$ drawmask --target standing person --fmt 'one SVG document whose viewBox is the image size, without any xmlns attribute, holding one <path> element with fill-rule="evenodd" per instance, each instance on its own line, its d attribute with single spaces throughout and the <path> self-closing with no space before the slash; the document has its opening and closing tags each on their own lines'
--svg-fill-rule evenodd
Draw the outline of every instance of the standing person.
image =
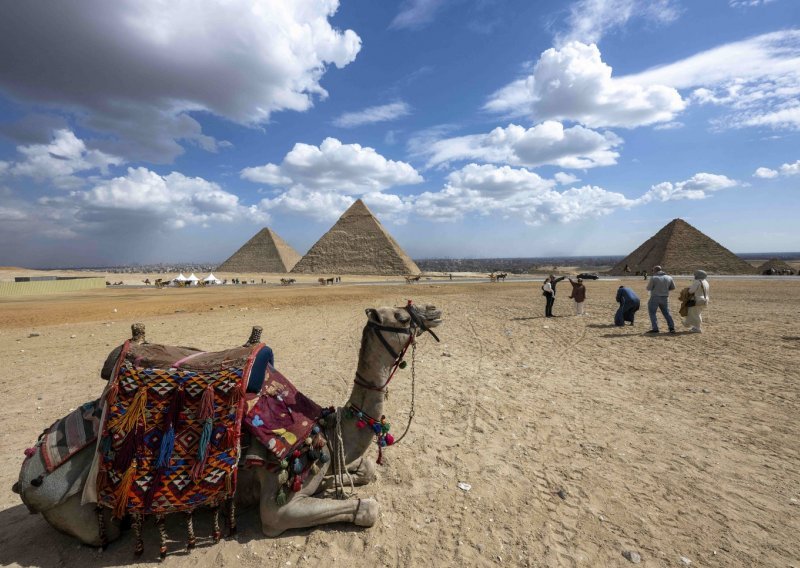
<svg viewBox="0 0 800 568">
<path fill-rule="evenodd" d="M 635 313 L 640 309 L 640 301 L 638 297 L 632 289 L 624 286 L 619 286 L 616 296 L 616 300 L 620 305 L 615 315 L 614 322 L 615 326 L 623 326 L 626 321 L 630 322 L 631 326 L 634 324 Z"/>
<path fill-rule="evenodd" d="M 661 266 L 654 266 L 654 273 L 648 282 L 647 289 L 650 293 L 650 297 L 648 303 L 648 310 L 651 323 L 651 328 L 647 333 L 655 334 L 659 332 L 658 323 L 656 315 L 657 310 L 660 310 L 668 325 L 669 333 L 675 334 L 674 322 L 669 312 L 669 293 L 676 288 L 673 279 L 663 271 Z"/>
<path fill-rule="evenodd" d="M 545 317 L 548 318 L 552 317 L 552 309 L 554 302 L 554 292 L 553 287 L 551 283 L 552 276 L 548 276 L 545 280 L 542 286 L 543 295 L 546 299 L 545 312 Z"/>
<path fill-rule="evenodd" d="M 572 286 L 572 294 L 568 297 L 575 300 L 575 315 L 581 316 L 585 314 L 584 308 L 584 304 L 586 297 L 586 289 L 581 278 L 578 278 L 576 282 L 569 278 L 569 281 Z"/>
<path fill-rule="evenodd" d="M 706 279 L 708 275 L 702 270 L 698 270 L 693 273 L 695 279 L 689 287 L 689 293 L 692 295 L 689 304 L 687 316 L 683 323 L 684 327 L 690 327 L 691 332 L 698 333 L 702 333 L 702 313 L 709 301 L 709 284 Z"/>
</svg>

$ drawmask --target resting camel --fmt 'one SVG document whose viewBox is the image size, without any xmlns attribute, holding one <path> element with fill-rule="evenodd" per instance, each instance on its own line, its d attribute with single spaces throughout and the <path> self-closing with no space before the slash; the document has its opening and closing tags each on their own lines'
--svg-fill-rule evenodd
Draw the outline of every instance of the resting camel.
<svg viewBox="0 0 800 568">
<path fill-rule="evenodd" d="M 375 433 L 369 428 L 358 428 L 355 419 L 347 419 L 341 406 L 334 415 L 341 426 L 327 425 L 326 432 L 329 443 L 321 451 L 329 456 L 316 473 L 306 478 L 300 491 L 291 494 L 284 505 L 279 505 L 274 498 L 279 487 L 278 472 L 262 467 L 240 470 L 236 501 L 246 506 L 258 504 L 263 534 L 273 538 L 290 529 L 342 522 L 370 528 L 378 519 L 379 504 L 372 498 L 338 500 L 316 497 L 317 492 L 335 486 L 335 480 L 349 484 L 348 473 L 355 485 L 364 485 L 376 479 L 376 462 L 363 456 L 375 443 Z M 400 365 L 407 348 L 415 343 L 418 336 L 441 323 L 441 311 L 430 304 L 423 309 L 410 305 L 404 308 L 366 309 L 367 322 L 363 330 L 354 383 L 346 407 L 354 404 L 368 416 L 381 417 L 389 380 Z M 40 447 L 34 448 L 33 458 L 26 461 L 12 490 L 20 494 L 31 512 L 39 512 L 55 528 L 89 545 L 99 546 L 103 543 L 94 504 L 81 505 L 81 491 L 87 480 L 95 449 L 93 443 L 75 454 L 51 474 L 45 476 Z M 103 509 L 106 543 L 115 540 L 120 534 L 118 524 L 111 522 L 109 510 Z M 144 330 L 134 327 L 133 341 L 144 341 Z M 332 456 L 331 445 L 335 448 L 339 433 L 342 441 L 341 451 Z M 335 466 L 336 461 L 344 464 L 344 471 Z M 261 445 L 254 438 L 253 445 Z"/>
</svg>

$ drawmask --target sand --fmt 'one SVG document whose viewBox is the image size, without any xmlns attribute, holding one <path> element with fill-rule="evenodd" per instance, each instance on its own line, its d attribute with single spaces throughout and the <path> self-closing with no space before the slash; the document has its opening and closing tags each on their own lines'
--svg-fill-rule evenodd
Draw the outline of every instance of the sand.
<svg viewBox="0 0 800 568">
<path fill-rule="evenodd" d="M 543 318 L 543 300 L 537 286 L 529 283 L 396 285 L 188 290 L 112 289 L 37 298 L 0 299 L 0 457 L 0 566 L 109 566 L 157 564 L 157 537 L 150 526 L 144 557 L 134 561 L 130 534 L 100 553 L 58 533 L 38 515 L 30 515 L 11 489 L 25 450 L 51 422 L 102 391 L 99 369 L 108 352 L 127 337 L 132 321 L 145 321 L 149 340 L 219 349 L 244 342 L 252 325 L 262 325 L 279 367 L 299 388 L 322 404 L 342 404 L 352 381 L 365 307 L 403 304 L 408 296 L 443 308 L 445 321 L 438 331 L 443 343 L 422 338 L 417 354 L 416 419 L 405 442 L 389 450 L 376 484 L 357 489 L 357 496 L 375 496 L 381 505 L 381 518 L 371 530 L 340 525 L 293 531 L 273 540 L 260 535 L 256 511 L 241 512 L 238 538 L 213 545 L 205 538 L 191 555 L 182 550 L 183 532 L 180 522 L 170 522 L 171 548 L 163 566 L 365 566 L 626 566 L 623 550 L 637 550 L 644 566 L 683 566 L 681 556 L 696 566 L 800 566 L 800 333 L 796 319 L 800 309 L 800 280 L 712 280 L 706 334 L 644 336 L 648 318 L 641 310 L 635 327 L 613 328 L 615 281 L 588 282 L 587 317 L 574 317 L 563 283 L 552 320 Z M 386 412 L 398 429 L 406 421 L 411 394 L 410 367 L 394 381 Z M 207 534 L 209 519 L 200 514 L 198 533 Z M 644 282 L 632 279 L 626 283 L 643 293 Z M 457 487 L 460 481 L 472 485 L 468 492 Z"/>
</svg>

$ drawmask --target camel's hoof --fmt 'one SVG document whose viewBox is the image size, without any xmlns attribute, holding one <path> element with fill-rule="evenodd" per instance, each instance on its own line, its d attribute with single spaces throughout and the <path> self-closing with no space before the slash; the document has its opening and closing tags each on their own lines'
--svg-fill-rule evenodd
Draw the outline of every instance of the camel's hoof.
<svg viewBox="0 0 800 568">
<path fill-rule="evenodd" d="M 369 527 L 373 526 L 377 520 L 379 512 L 379 503 L 374 499 L 368 498 L 366 499 L 361 499 L 356 514 L 354 524 L 358 526 Z"/>
</svg>

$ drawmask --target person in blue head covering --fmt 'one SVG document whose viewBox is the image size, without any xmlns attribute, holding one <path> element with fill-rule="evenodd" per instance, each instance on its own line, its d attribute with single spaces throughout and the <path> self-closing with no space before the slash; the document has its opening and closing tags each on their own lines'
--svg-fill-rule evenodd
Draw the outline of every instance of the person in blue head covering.
<svg viewBox="0 0 800 568">
<path fill-rule="evenodd" d="M 625 322 L 630 322 L 631 327 L 634 323 L 635 313 L 640 309 L 640 301 L 638 297 L 631 288 L 624 286 L 620 286 L 617 291 L 616 300 L 620 305 L 615 315 L 614 322 L 615 326 L 623 326 Z"/>
</svg>

